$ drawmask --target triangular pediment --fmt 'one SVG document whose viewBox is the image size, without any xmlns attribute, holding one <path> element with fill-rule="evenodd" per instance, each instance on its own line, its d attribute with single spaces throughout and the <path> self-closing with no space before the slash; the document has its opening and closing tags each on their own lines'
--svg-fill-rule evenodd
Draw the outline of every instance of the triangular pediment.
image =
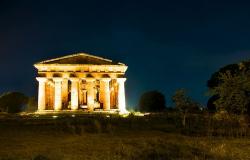
<svg viewBox="0 0 250 160">
<path fill-rule="evenodd" d="M 104 65 L 124 65 L 123 63 L 115 62 L 111 61 L 113 60 L 103 58 L 101 57 L 96 56 L 84 53 L 76 53 L 78 54 L 74 54 L 57 58 L 43 61 L 35 64 L 81 64 Z"/>
</svg>

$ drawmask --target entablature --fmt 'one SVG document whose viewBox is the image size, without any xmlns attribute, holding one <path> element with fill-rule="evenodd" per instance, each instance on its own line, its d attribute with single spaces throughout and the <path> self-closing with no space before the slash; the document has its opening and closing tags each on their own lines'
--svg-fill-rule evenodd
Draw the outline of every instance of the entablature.
<svg viewBox="0 0 250 160">
<path fill-rule="evenodd" d="M 101 78 L 119 78 L 124 77 L 124 73 L 114 73 L 106 72 L 108 73 L 87 72 L 89 73 L 83 72 L 85 73 L 79 72 L 66 72 L 68 73 L 62 72 L 38 72 L 38 77 L 55 78 L 55 77 L 68 78 L 75 78 L 73 77 L 80 78 L 98 78 L 96 79 Z"/>
<path fill-rule="evenodd" d="M 127 66 L 125 65 L 98 65 L 80 64 L 75 65 L 69 64 L 37 64 L 33 65 L 38 69 L 38 72 L 75 72 L 108 72 L 121 73 L 125 73 L 127 69 Z"/>
</svg>

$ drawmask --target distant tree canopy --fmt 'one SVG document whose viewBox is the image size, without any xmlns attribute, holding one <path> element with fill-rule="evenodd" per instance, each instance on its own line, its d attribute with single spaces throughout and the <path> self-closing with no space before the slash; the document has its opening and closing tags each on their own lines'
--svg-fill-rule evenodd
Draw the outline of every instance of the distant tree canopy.
<svg viewBox="0 0 250 160">
<path fill-rule="evenodd" d="M 250 71 L 250 61 L 244 61 L 237 64 L 230 64 L 223 67 L 219 69 L 219 70 L 212 74 L 211 78 L 207 81 L 207 87 L 211 89 L 212 88 L 216 87 L 222 83 L 222 80 L 220 78 L 220 74 L 228 72 L 233 76 L 238 75 L 241 73 L 246 73 Z"/>
<path fill-rule="evenodd" d="M 164 95 L 160 92 L 158 91 L 147 91 L 149 92 L 145 92 L 140 98 L 139 103 L 139 110 L 143 112 L 155 112 L 164 111 L 162 110 L 166 109 L 166 104 Z"/>
<path fill-rule="evenodd" d="M 28 97 L 23 94 L 24 93 L 16 92 L 9 92 L 2 94 L 0 97 L 0 107 L 1 111 L 7 112 L 10 113 L 16 113 L 20 112 L 25 108 L 23 107 L 27 104 L 28 100 Z"/>
<path fill-rule="evenodd" d="M 196 102 L 193 100 L 186 94 L 188 92 L 184 89 L 178 89 L 178 91 L 177 89 L 172 97 L 172 100 L 174 104 L 175 108 L 181 112 L 186 113 L 191 113 L 200 111 L 200 110 L 202 106 L 197 102 Z"/>
<path fill-rule="evenodd" d="M 207 108 L 209 112 L 216 112 L 216 104 L 215 106 L 214 102 L 219 99 L 219 95 L 214 95 L 210 97 L 207 103 Z"/>
<path fill-rule="evenodd" d="M 217 72 L 216 71 L 208 81 L 207 85 L 212 96 L 214 96 L 209 99 L 208 107 L 211 107 L 213 103 L 214 104 L 216 108 L 216 110 L 225 110 L 230 113 L 242 114 L 249 113 L 250 99 L 250 62 L 240 62 L 242 63 L 228 65 L 222 68 Z M 214 97 L 215 95 L 217 98 Z"/>
<path fill-rule="evenodd" d="M 186 117 L 188 113 L 195 113 L 199 112 L 202 106 L 198 103 L 193 100 L 188 96 L 187 96 L 186 92 L 188 92 L 184 89 L 177 89 L 172 97 L 172 100 L 175 106 L 176 110 L 183 114 L 182 126 L 186 126 Z"/>
</svg>

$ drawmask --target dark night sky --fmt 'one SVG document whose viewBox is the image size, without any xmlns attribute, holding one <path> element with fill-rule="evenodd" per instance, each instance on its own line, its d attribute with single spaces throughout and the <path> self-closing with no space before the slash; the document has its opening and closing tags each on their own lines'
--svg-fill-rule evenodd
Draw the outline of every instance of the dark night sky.
<svg viewBox="0 0 250 160">
<path fill-rule="evenodd" d="M 204 95 L 206 91 L 206 82 L 214 71 L 227 64 L 238 62 L 250 58 L 250 2 L 242 3 L 238 1 L 230 2 L 230 0 L 218 1 L 205 0 L 161 1 L 121 1 L 117 0 L 111 1 L 97 1 L 91 0 L 83 1 L 54 1 L 50 0 L 36 1 L 22 1 L 0 0 L 0 70 L 1 74 L 0 85 L 0 93 L 7 91 L 21 91 L 29 95 L 37 94 L 35 75 L 36 71 L 33 66 L 35 62 L 79 52 L 85 52 L 126 63 L 129 67 L 127 73 L 128 80 L 126 82 L 127 102 L 130 107 L 136 105 L 140 96 L 144 91 L 153 90 L 160 90 L 166 95 L 168 105 L 170 101 L 170 97 L 177 88 L 187 88 L 191 97 L 206 105 L 207 99 Z"/>
</svg>

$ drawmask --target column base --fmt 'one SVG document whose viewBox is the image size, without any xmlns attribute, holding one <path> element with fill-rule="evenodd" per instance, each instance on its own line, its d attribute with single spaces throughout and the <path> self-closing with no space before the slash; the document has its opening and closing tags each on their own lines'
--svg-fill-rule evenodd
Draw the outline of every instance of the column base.
<svg viewBox="0 0 250 160">
<path fill-rule="evenodd" d="M 77 109 L 78 111 L 78 106 L 71 106 L 70 110 L 76 111 Z"/>
<path fill-rule="evenodd" d="M 119 110 L 119 114 L 128 114 L 130 112 L 126 110 L 126 109 L 124 110 Z"/>
<path fill-rule="evenodd" d="M 43 112 L 47 110 L 39 109 L 35 112 Z"/>
</svg>

